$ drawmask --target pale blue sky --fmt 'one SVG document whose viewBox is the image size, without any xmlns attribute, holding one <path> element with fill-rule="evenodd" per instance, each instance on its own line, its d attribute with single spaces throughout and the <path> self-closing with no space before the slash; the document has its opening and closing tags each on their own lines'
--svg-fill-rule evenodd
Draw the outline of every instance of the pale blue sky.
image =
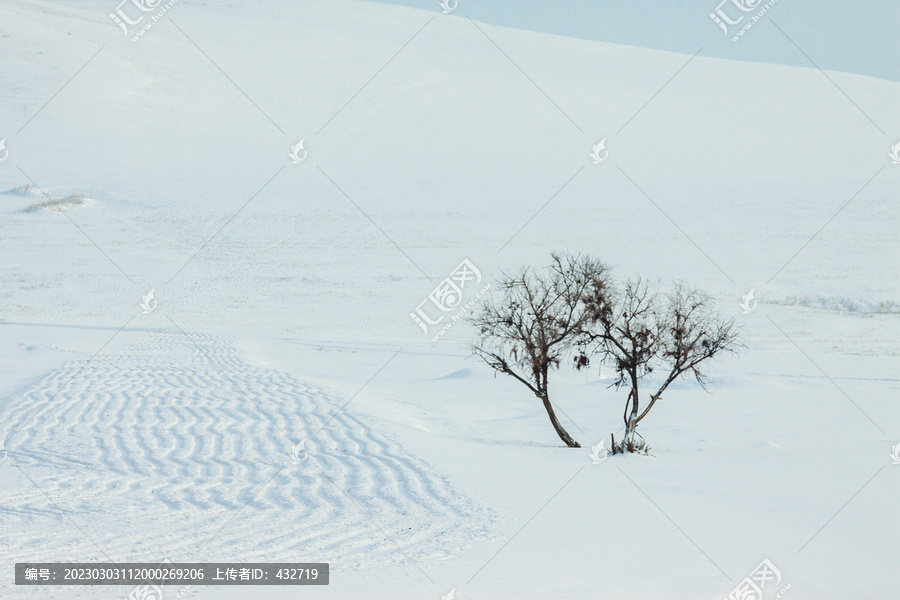
<svg viewBox="0 0 900 600">
<path fill-rule="evenodd" d="M 900 82 L 900 0 L 865 0 L 856 2 L 833 0 L 777 0 L 764 16 L 735 43 L 730 39 L 766 2 L 750 12 L 742 12 L 729 0 L 720 9 L 733 21 L 746 14 L 742 22 L 731 27 L 728 37 L 709 16 L 722 0 L 564 0 L 460 0 L 451 16 L 468 17 L 487 23 L 580 38 L 695 54 L 702 46 L 704 56 L 812 67 L 810 59 L 823 69 L 856 73 Z M 437 13 L 441 12 L 438 0 L 371 0 L 419 8 Z M 794 41 L 794 45 L 773 25 L 772 20 Z M 758 0 L 743 0 L 753 5 Z"/>
</svg>

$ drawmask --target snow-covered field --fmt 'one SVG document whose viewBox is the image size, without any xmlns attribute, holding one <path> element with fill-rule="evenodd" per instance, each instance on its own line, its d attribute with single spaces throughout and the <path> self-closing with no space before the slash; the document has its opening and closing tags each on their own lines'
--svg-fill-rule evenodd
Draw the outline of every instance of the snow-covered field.
<svg viewBox="0 0 900 600">
<path fill-rule="evenodd" d="M 110 18 L 114 0 L 11 0 L 0 4 L 0 348 L 0 598 L 125 598 L 128 587 L 14 587 L 13 563 L 29 561 L 330 562 L 328 587 L 201 587 L 167 591 L 167 598 L 418 598 L 497 599 L 516 598 L 723 599 L 766 558 L 779 568 L 781 582 L 767 585 L 764 598 L 821 599 L 891 598 L 899 587 L 900 469 L 889 456 L 900 440 L 900 239 L 900 168 L 888 155 L 900 138 L 900 84 L 858 75 L 683 55 L 483 25 L 427 2 L 423 10 L 351 0 L 278 2 L 180 0 L 134 43 Z M 593 465 L 589 448 L 621 429 L 624 397 L 605 372 L 556 372 L 552 392 L 580 449 L 562 448 L 536 398 L 466 354 L 471 328 L 459 321 L 435 342 L 409 317 L 438 283 L 467 258 L 488 282 L 502 271 L 545 262 L 554 249 L 591 253 L 615 266 L 617 275 L 688 281 L 715 296 L 719 310 L 741 325 L 746 350 L 713 363 L 711 393 L 680 381 L 639 427 L 654 456 L 615 456 Z M 596 165 L 588 153 L 604 138 L 609 158 Z M 745 314 L 740 299 L 753 288 L 758 306 Z M 804 32 L 787 32 L 801 48 Z"/>
</svg>

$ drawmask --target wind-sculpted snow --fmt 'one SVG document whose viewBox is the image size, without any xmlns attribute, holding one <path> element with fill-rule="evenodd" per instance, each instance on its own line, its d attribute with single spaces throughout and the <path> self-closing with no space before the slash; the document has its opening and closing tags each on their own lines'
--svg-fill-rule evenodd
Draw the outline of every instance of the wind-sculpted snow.
<svg viewBox="0 0 900 600">
<path fill-rule="evenodd" d="M 242 362 L 226 337 L 175 334 L 151 334 L 116 354 L 100 355 L 86 364 L 76 360 L 49 374 L 35 388 L 2 403 L 7 436 L 36 415 L 15 438 L 10 461 L 33 475 L 35 481 L 112 560 L 147 560 L 147 556 L 199 559 L 337 561 L 335 566 L 405 560 L 394 544 L 419 561 L 448 555 L 472 539 L 486 538 L 489 514 L 455 492 L 448 481 L 341 406 L 345 401 L 278 371 L 253 368 Z M 80 549 L 97 554 L 40 491 L 28 483 L 3 495 L 0 515 L 51 518 L 63 535 L 40 543 L 43 557 L 69 561 L 84 558 Z M 21 548 L 11 544 L 4 553 L 21 560 Z M 303 448 L 292 457 L 292 447 L 303 439 Z"/>
</svg>

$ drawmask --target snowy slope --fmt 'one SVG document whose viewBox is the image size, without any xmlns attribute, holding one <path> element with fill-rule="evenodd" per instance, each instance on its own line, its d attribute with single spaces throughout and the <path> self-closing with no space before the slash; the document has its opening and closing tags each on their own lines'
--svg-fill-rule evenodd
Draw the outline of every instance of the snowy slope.
<svg viewBox="0 0 900 600">
<path fill-rule="evenodd" d="M 779 566 L 792 598 L 882 598 L 897 588 L 897 468 L 888 455 L 898 441 L 898 167 L 887 154 L 900 137 L 900 84 L 842 73 L 724 61 L 485 26 L 461 15 L 353 1 L 271 3 L 180 1 L 135 43 L 108 18 L 114 2 L 18 0 L 0 5 L 0 136 L 9 154 L 0 167 L 0 433 L 9 455 L 0 465 L 0 556 L 9 574 L 16 560 L 303 560 L 332 562 L 331 586 L 301 591 L 331 598 L 439 598 L 455 587 L 456 598 L 722 598 L 765 557 Z M 554 392 L 583 451 L 561 448 L 535 399 L 466 356 L 462 323 L 432 343 L 408 315 L 465 258 L 489 280 L 502 269 L 545 262 L 550 249 L 596 253 L 625 274 L 688 281 L 709 291 L 743 327 L 747 351 L 716 364 L 711 395 L 686 382 L 673 389 L 641 426 L 656 457 L 615 457 L 594 466 L 587 449 L 620 429 L 623 398 L 602 374 L 560 372 Z M 0 580 L 2 598 L 123 598 L 127 589 L 22 588 Z M 208 587 L 187 590 L 186 598 L 252 598 L 259 591 Z M 609 159 L 593 165 L 591 147 L 605 137 Z M 753 287 L 759 308 L 744 315 L 738 302 Z M 307 157 L 294 165 L 288 152 L 302 138 Z M 152 288 L 157 307 L 145 313 L 138 304 Z M 308 457 L 296 464 L 290 452 L 301 439 Z M 302 592 L 281 587 L 265 597 L 288 597 Z"/>
</svg>

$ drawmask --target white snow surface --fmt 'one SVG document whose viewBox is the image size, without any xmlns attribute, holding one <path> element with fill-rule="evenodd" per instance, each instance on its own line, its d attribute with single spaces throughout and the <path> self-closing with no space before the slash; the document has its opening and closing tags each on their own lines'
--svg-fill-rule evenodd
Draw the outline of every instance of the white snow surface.
<svg viewBox="0 0 900 600">
<path fill-rule="evenodd" d="M 0 136 L 9 155 L 0 166 L 0 371 L 0 598 L 125 598 L 128 587 L 15 587 L 12 565 L 25 561 L 330 562 L 328 587 L 200 587 L 166 591 L 167 598 L 442 598 L 454 589 L 455 599 L 570 598 L 709 600 L 725 597 L 765 558 L 778 567 L 783 581 L 764 590 L 768 600 L 787 584 L 790 599 L 892 598 L 898 588 L 899 470 L 889 455 L 900 440 L 899 168 L 887 155 L 900 136 L 900 84 L 850 74 L 696 57 L 488 26 L 430 5 L 422 10 L 350 0 L 279 2 L 180 0 L 135 43 L 111 21 L 112 2 L 11 0 L 0 5 Z M 711 364 L 709 394 L 688 380 L 674 385 L 639 428 L 654 456 L 615 456 L 593 465 L 589 449 L 620 430 L 625 397 L 606 371 L 556 372 L 551 392 L 581 450 L 562 447 L 539 403 L 525 388 L 466 355 L 471 329 L 461 321 L 435 342 L 408 315 L 465 258 L 478 267 L 485 281 L 526 264 L 540 265 L 559 249 L 601 256 L 622 277 L 639 274 L 668 285 L 681 279 L 708 291 L 742 327 L 745 350 Z M 604 137 L 610 158 L 594 165 L 588 153 Z M 287 154 L 302 138 L 309 155 L 296 165 Z M 739 302 L 752 287 L 758 306 L 744 314 Z M 152 288 L 157 308 L 147 313 L 138 305 Z"/>
</svg>

